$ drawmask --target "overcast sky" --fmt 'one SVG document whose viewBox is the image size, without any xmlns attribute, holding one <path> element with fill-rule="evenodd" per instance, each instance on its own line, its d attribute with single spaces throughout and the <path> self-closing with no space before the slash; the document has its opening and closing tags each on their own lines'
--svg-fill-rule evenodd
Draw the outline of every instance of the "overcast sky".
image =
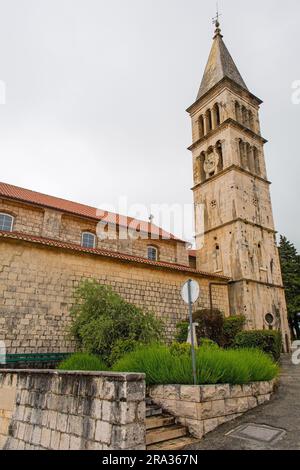
<svg viewBox="0 0 300 470">
<path fill-rule="evenodd" d="M 212 19 L 216 11 L 215 1 L 203 0 L 0 0 L 0 79 L 6 83 L 6 104 L 0 106 L 0 135 L 1 181 L 103 208 L 112 203 L 118 209 L 118 196 L 128 196 L 129 204 L 174 203 L 187 204 L 192 202 L 192 179 L 191 156 L 186 149 L 191 142 L 190 120 L 184 109 L 194 102 L 211 46 L 213 32 Z M 236 0 L 220 0 L 221 22 L 224 39 L 249 89 L 265 101 L 261 110 L 262 132 L 269 141 L 265 148 L 269 180 L 273 182 L 272 191 L 273 207 L 277 230 L 284 234 L 300 248 L 299 207 L 300 185 L 298 179 L 300 164 L 299 135 L 300 105 L 291 104 L 292 83 L 300 78 L 300 4 L 299 0 L 253 0 L 247 3 Z M 188 235 L 192 237 L 192 217 L 189 218 Z"/>
</svg>

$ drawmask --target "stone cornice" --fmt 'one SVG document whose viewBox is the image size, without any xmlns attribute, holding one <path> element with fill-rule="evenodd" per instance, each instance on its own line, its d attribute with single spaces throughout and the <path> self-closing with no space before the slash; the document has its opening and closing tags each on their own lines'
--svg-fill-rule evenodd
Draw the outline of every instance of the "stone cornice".
<svg viewBox="0 0 300 470">
<path fill-rule="evenodd" d="M 189 147 L 188 146 L 188 150 L 192 151 L 193 150 L 225 128 L 231 125 L 232 126 L 246 133 L 248 136 L 257 140 L 264 145 L 264 144 L 268 142 L 265 138 L 246 127 L 237 121 L 231 118 L 229 118 L 224 121 L 217 127 L 204 136 L 199 139 L 195 142 Z"/>
<path fill-rule="evenodd" d="M 252 279 L 245 278 L 241 278 L 241 279 L 229 281 L 230 286 L 232 284 L 245 282 L 258 284 L 273 288 L 278 288 L 283 290 L 285 289 L 283 285 L 281 284 L 277 284 L 261 281 L 256 280 Z"/>
<path fill-rule="evenodd" d="M 198 107 L 200 103 L 206 100 L 209 96 L 209 95 L 214 93 L 220 89 L 224 88 L 228 86 L 238 93 L 243 95 L 247 95 L 250 100 L 255 102 L 256 105 L 260 105 L 264 102 L 249 91 L 239 85 L 228 77 L 225 77 L 221 80 L 206 93 L 197 100 L 190 106 L 185 110 L 190 114 Z"/>
<path fill-rule="evenodd" d="M 269 232 L 269 233 L 276 234 L 277 234 L 277 230 L 276 232 L 275 230 L 253 222 L 247 220 L 240 217 L 236 218 L 212 228 L 207 230 L 202 234 L 200 235 L 205 235 L 209 233 L 213 232 L 227 226 L 235 223 L 240 222 L 262 229 Z"/>
<path fill-rule="evenodd" d="M 195 185 L 191 188 L 194 192 L 194 190 L 204 186 L 213 181 L 221 177 L 231 171 L 237 171 L 250 176 L 269 185 L 273 184 L 272 183 L 264 178 L 257 175 L 249 171 L 242 168 L 237 165 L 233 164 L 211 177 L 207 180 L 203 182 L 199 183 Z"/>
</svg>

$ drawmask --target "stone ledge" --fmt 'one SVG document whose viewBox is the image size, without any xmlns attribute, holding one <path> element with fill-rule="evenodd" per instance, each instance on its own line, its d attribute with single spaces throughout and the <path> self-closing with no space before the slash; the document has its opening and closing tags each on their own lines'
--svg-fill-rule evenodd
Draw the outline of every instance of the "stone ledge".
<svg viewBox="0 0 300 470">
<path fill-rule="evenodd" d="M 2 374 L 20 375 L 24 374 L 39 375 L 63 376 L 98 377 L 102 377 L 115 380 L 124 381 L 141 381 L 145 380 L 145 373 L 123 373 L 99 371 L 95 372 L 87 371 L 65 371 L 46 369 L 20 369 L 16 370 L 10 369 L 0 369 L 0 379 Z"/>
</svg>

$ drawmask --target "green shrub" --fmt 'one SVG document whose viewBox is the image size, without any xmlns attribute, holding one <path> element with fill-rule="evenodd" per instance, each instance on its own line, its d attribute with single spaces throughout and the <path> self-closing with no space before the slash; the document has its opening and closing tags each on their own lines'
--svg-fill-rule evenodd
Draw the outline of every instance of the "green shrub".
<svg viewBox="0 0 300 470">
<path fill-rule="evenodd" d="M 71 332 L 79 344 L 80 349 L 89 353 L 98 355 L 109 365 L 113 347 L 119 339 L 126 340 L 137 341 L 143 343 L 147 343 L 159 340 L 160 337 L 163 332 L 163 322 L 154 317 L 152 313 L 144 312 L 139 308 L 127 302 L 110 288 L 99 284 L 95 281 L 86 280 L 81 283 L 75 293 L 75 303 L 71 310 L 72 323 L 71 328 Z"/>
<path fill-rule="evenodd" d="M 273 356 L 275 361 L 279 361 L 282 348 L 282 337 L 280 331 L 264 330 L 254 330 L 252 331 L 244 331 L 239 333 L 236 337 L 234 343 L 234 347 L 239 348 L 257 348 Z"/>
<path fill-rule="evenodd" d="M 107 367 L 100 358 L 94 355 L 83 353 L 75 353 L 59 364 L 58 369 L 61 370 L 71 371 L 75 370 L 84 371 L 106 371 Z"/>
<path fill-rule="evenodd" d="M 224 319 L 223 330 L 222 346 L 226 348 L 232 347 L 234 343 L 235 338 L 243 329 L 246 320 L 244 316 L 232 316 Z"/>
<path fill-rule="evenodd" d="M 224 318 L 222 313 L 217 309 L 204 309 L 196 311 L 193 315 L 193 321 L 198 323 L 198 327 L 196 329 L 198 344 L 200 344 L 202 338 L 207 338 L 221 345 L 222 341 L 223 329 Z"/>
<path fill-rule="evenodd" d="M 110 364 L 113 364 L 121 358 L 126 354 L 133 351 L 138 347 L 141 346 L 141 343 L 137 341 L 130 339 L 120 339 L 115 342 L 115 343 L 112 348 L 109 360 Z"/>
<path fill-rule="evenodd" d="M 278 366 L 265 354 L 258 350 L 230 350 L 206 348 L 196 348 L 196 358 L 197 380 L 197 384 L 215 384 L 219 383 L 242 384 L 254 381 L 263 381 L 273 379 L 278 373 Z M 142 372 L 146 374 L 146 380 L 147 384 L 193 384 L 192 365 L 191 357 L 187 354 L 175 355 L 170 347 L 155 344 L 140 348 L 126 355 L 114 365 L 113 370 L 121 372 Z"/>
<path fill-rule="evenodd" d="M 191 344 L 187 343 L 188 342 L 183 343 L 173 342 L 170 347 L 170 351 L 171 355 L 178 357 L 182 356 L 183 355 L 190 355 L 191 353 Z"/>
<path fill-rule="evenodd" d="M 175 336 L 175 341 L 179 343 L 184 343 L 187 341 L 189 326 L 189 322 L 181 322 L 176 325 L 176 331 L 177 329 Z"/>
<path fill-rule="evenodd" d="M 211 340 L 207 338 L 201 338 L 199 346 L 202 347 L 217 349 L 219 349 L 219 348 L 218 344 Z"/>
</svg>

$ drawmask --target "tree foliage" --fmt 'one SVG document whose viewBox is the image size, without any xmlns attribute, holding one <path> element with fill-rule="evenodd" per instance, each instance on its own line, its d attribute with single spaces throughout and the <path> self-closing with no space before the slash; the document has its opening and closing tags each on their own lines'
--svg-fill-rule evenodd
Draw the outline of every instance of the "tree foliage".
<svg viewBox="0 0 300 470">
<path fill-rule="evenodd" d="M 295 327 L 298 335 L 300 338 L 300 333 L 298 325 L 295 321 L 296 314 L 300 312 L 300 257 L 294 245 L 285 237 L 281 235 L 280 240 L 279 251 L 281 264 L 282 274 L 285 291 L 290 324 Z"/>
<path fill-rule="evenodd" d="M 99 355 L 109 366 L 111 363 L 111 354 L 116 357 L 116 346 L 120 347 L 120 340 L 128 340 L 127 345 L 135 341 L 146 344 L 150 342 L 159 340 L 163 333 L 163 323 L 155 317 L 152 313 L 144 312 L 136 306 L 127 302 L 109 287 L 99 284 L 93 280 L 85 280 L 79 286 L 75 292 L 75 302 L 70 312 L 72 319 L 71 332 L 78 342 L 81 349 L 86 353 Z"/>
</svg>

